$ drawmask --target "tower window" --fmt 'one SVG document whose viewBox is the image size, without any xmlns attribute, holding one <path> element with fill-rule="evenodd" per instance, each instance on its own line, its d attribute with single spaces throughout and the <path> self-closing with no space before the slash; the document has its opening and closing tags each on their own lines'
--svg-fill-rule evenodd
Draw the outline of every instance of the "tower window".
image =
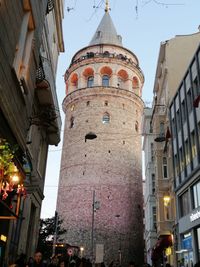
<svg viewBox="0 0 200 267">
<path fill-rule="evenodd" d="M 74 126 L 74 117 L 71 117 L 70 122 L 70 128 L 73 128 Z"/>
<path fill-rule="evenodd" d="M 135 124 L 135 128 L 136 132 L 138 132 L 139 126 L 138 121 L 136 121 Z"/>
<path fill-rule="evenodd" d="M 110 54 L 109 51 L 105 51 L 103 54 L 104 57 L 109 57 Z"/>
<path fill-rule="evenodd" d="M 132 86 L 133 84 L 133 89 L 135 89 L 139 87 L 139 82 L 137 77 L 133 77 Z"/>
<path fill-rule="evenodd" d="M 97 31 L 96 38 L 100 38 L 102 36 L 102 32 L 101 31 Z"/>
<path fill-rule="evenodd" d="M 94 83 L 94 76 L 89 76 L 87 80 L 87 87 L 93 87 Z"/>
<path fill-rule="evenodd" d="M 107 75 L 103 75 L 102 80 L 102 86 L 109 86 L 109 76 Z"/>
<path fill-rule="evenodd" d="M 118 87 L 122 87 L 124 81 L 123 80 L 121 77 L 118 77 L 118 81 L 117 85 Z"/>
<path fill-rule="evenodd" d="M 75 73 L 73 73 L 73 74 L 70 80 L 71 80 L 71 84 L 74 88 L 78 89 L 78 75 Z"/>
<path fill-rule="evenodd" d="M 128 80 L 128 73 L 123 69 L 121 69 L 117 74 L 118 78 L 118 82 L 117 86 L 121 88 L 125 88 L 126 81 Z"/>
<path fill-rule="evenodd" d="M 110 121 L 110 115 L 107 113 L 106 112 L 103 116 L 102 121 L 104 124 L 108 124 Z"/>
<path fill-rule="evenodd" d="M 90 101 L 87 101 L 86 105 L 89 106 L 90 105 Z"/>
<path fill-rule="evenodd" d="M 106 106 L 108 106 L 108 101 L 105 101 L 104 104 Z"/>
</svg>

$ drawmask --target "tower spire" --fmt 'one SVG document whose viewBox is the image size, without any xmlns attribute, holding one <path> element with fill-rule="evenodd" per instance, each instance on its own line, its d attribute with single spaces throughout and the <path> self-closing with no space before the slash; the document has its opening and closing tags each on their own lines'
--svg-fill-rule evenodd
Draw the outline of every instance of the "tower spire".
<svg viewBox="0 0 200 267">
<path fill-rule="evenodd" d="M 105 11 L 107 13 L 108 13 L 110 8 L 109 7 L 109 0 L 106 0 Z"/>
</svg>

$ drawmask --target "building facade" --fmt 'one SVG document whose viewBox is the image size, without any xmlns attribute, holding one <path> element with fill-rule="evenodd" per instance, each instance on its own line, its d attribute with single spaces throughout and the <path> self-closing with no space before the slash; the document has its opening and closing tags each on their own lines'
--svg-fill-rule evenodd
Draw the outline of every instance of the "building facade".
<svg viewBox="0 0 200 267">
<path fill-rule="evenodd" d="M 152 261 L 151 257 L 152 251 L 156 243 L 157 239 L 157 219 L 155 191 L 156 190 L 155 177 L 154 154 L 154 136 L 151 131 L 150 124 L 152 113 L 152 108 L 144 108 L 143 121 L 142 125 L 143 143 L 143 151 L 145 152 L 144 157 L 144 168 L 145 182 L 144 201 L 145 229 L 144 234 L 146 254 L 146 262 L 152 266 Z"/>
<path fill-rule="evenodd" d="M 173 185 L 174 178 L 172 162 L 171 131 L 169 121 L 169 104 L 173 97 L 192 57 L 199 43 L 200 34 L 198 31 L 197 33 L 188 35 L 179 35 L 165 42 L 161 43 L 155 78 L 154 89 L 154 96 L 152 117 L 150 122 L 151 130 L 154 135 L 154 149 L 155 171 L 156 191 L 155 189 L 157 213 L 157 236 L 158 240 L 152 252 L 152 260 L 157 264 L 168 262 L 172 264 L 176 264 L 176 255 L 177 247 L 176 230 L 177 232 L 176 222 L 174 184 Z"/>
<path fill-rule="evenodd" d="M 174 188 L 176 193 L 177 219 L 178 229 L 177 233 L 178 243 L 177 251 L 178 251 L 177 259 L 185 266 L 191 266 L 200 260 L 200 152 L 200 108 L 199 104 L 200 94 L 200 46 L 197 50 L 194 54 L 184 76 L 170 105 L 170 121 L 172 132 L 172 148 L 173 162 Z"/>
<path fill-rule="evenodd" d="M 75 54 L 65 75 L 66 89 L 66 96 L 63 102 L 63 109 L 66 115 L 65 122 L 64 139 L 60 175 L 57 205 L 58 214 L 64 221 L 63 225 L 68 230 L 64 241 L 71 245 L 84 247 L 84 256 L 97 263 L 104 262 L 108 264 L 113 261 L 121 265 L 128 264 L 128 261 L 133 260 L 139 264 L 143 263 L 143 215 L 141 156 L 141 136 L 140 131 L 141 117 L 143 110 L 143 102 L 141 98 L 141 92 L 144 78 L 139 66 L 138 60 L 134 53 L 123 47 L 121 38 L 116 31 L 107 8 L 105 13 L 89 45 Z"/>
<path fill-rule="evenodd" d="M 64 51 L 62 32 L 63 5 L 62 0 L 58 1 L 41 1 L 37 0 L 9 1 L 0 1 L 0 126 L 0 141 L 1 145 L 0 150 L 0 177 L 1 181 L 0 216 L 0 236 L 2 237 L 0 243 L 0 264 L 13 262 L 20 253 L 25 253 L 28 257 L 33 255 L 37 245 L 37 241 L 41 204 L 44 197 L 43 192 L 44 186 L 47 155 L 49 145 L 57 145 L 60 140 L 60 134 L 61 122 L 56 93 L 55 81 L 57 61 L 59 53 Z M 8 151 L 12 150 L 13 158 L 9 161 L 13 168 L 12 173 L 7 167 L 8 160 L 3 162 L 3 156 L 6 154 L 5 145 L 6 143 Z M 11 180 L 14 171 L 19 177 Z M 16 152 L 13 151 L 16 146 Z"/>
</svg>

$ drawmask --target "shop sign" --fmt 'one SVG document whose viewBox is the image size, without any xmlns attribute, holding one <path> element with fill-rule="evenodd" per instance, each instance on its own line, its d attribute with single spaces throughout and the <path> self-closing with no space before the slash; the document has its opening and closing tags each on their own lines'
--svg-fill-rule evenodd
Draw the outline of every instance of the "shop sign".
<svg viewBox="0 0 200 267">
<path fill-rule="evenodd" d="M 182 247 L 183 249 L 188 250 L 192 249 L 192 236 L 188 236 L 188 237 L 183 239 L 182 242 Z"/>
<path fill-rule="evenodd" d="M 169 248 L 166 248 L 165 253 L 166 256 L 168 256 L 172 254 L 172 250 L 171 247 L 167 247 Z"/>
<path fill-rule="evenodd" d="M 7 240 L 7 236 L 6 236 L 2 234 L 0 236 L 0 240 L 4 242 L 8 241 Z"/>
<path fill-rule="evenodd" d="M 192 222 L 200 218 L 200 210 L 197 210 L 197 211 L 191 214 L 190 217 L 190 222 Z"/>
</svg>

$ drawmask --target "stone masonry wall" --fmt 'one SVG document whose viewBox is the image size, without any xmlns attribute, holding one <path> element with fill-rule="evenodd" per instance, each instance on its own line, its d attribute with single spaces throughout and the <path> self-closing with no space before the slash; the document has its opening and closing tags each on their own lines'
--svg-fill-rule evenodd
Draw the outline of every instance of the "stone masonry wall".
<svg viewBox="0 0 200 267">
<path fill-rule="evenodd" d="M 104 260 L 107 265 L 113 260 L 119 260 L 119 250 L 121 247 L 122 266 L 128 265 L 128 261 L 133 260 L 141 265 L 143 258 L 143 211 L 141 157 L 141 135 L 140 126 L 142 114 L 142 101 L 136 95 L 123 91 L 118 88 L 113 89 L 98 87 L 85 89 L 79 92 L 77 91 L 66 97 L 63 106 L 66 114 L 64 138 L 57 206 L 58 213 L 64 220 L 64 227 L 68 230 L 64 240 L 70 244 L 84 247 L 84 256 L 91 257 L 92 206 L 93 200 L 93 192 L 95 191 L 95 198 L 100 204 L 100 208 L 94 213 L 94 244 L 104 244 Z M 95 133 L 98 138 L 91 140 L 85 140 L 85 135 L 90 132 Z M 110 122 L 106 124 L 102 122 L 102 117 L 107 112 L 110 116 Z M 73 128 L 70 123 L 73 117 Z"/>
</svg>

